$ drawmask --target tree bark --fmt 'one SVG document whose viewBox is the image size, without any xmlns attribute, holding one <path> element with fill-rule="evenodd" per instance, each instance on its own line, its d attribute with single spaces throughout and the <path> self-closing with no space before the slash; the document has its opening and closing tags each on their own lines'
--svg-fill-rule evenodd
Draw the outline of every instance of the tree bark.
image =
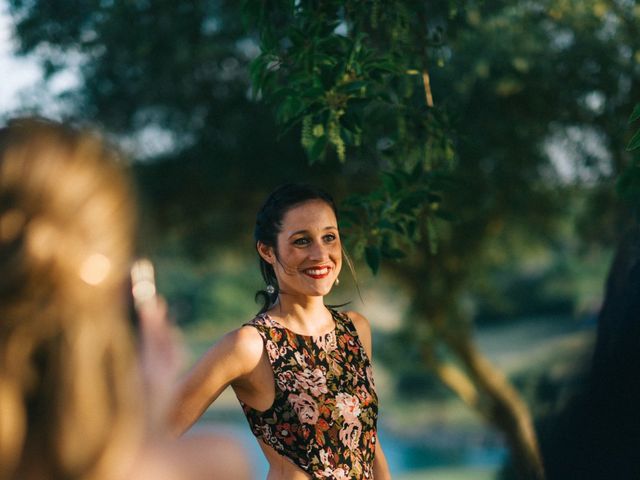
<svg viewBox="0 0 640 480">
<path fill-rule="evenodd" d="M 597 340 L 588 376 L 577 395 L 555 419 L 543 439 L 543 449 L 547 463 L 549 479 L 562 480 L 569 478 L 579 478 L 585 480 L 632 479 L 640 478 L 640 464 L 638 460 L 638 450 L 640 446 L 640 417 L 637 412 L 640 401 L 640 384 L 637 379 L 640 362 L 640 267 L 640 226 L 636 225 L 625 233 L 619 244 L 608 277 L 604 302 L 598 317 Z"/>
<path fill-rule="evenodd" d="M 504 435 L 512 456 L 512 461 L 519 477 L 523 480 L 544 480 L 544 470 L 543 463 L 532 418 L 528 407 L 517 391 L 499 369 L 492 365 L 489 361 L 468 338 L 445 338 L 445 342 L 457 356 L 463 365 L 471 383 L 475 386 L 478 392 L 475 408 L 489 423 L 499 429 Z"/>
<path fill-rule="evenodd" d="M 464 322 L 453 322 L 457 293 L 466 276 L 452 273 L 445 267 L 435 265 L 440 258 L 435 258 L 426 268 L 438 269 L 437 273 L 424 270 L 425 265 L 396 267 L 396 271 L 414 290 L 414 307 L 419 320 L 430 325 L 434 337 L 420 346 L 425 364 L 435 372 L 443 383 L 449 388 L 468 406 L 475 411 L 493 427 L 502 433 L 510 452 L 513 465 L 519 480 L 541 480 L 545 478 L 543 462 L 532 417 L 527 405 L 503 373 L 482 354 L 474 343 L 472 335 Z M 443 362 L 433 354 L 433 342 L 444 346 L 456 357 L 457 363 Z M 436 274 L 446 287 L 432 292 L 428 289 L 421 291 L 419 286 L 425 287 L 419 278 L 433 278 Z"/>
</svg>

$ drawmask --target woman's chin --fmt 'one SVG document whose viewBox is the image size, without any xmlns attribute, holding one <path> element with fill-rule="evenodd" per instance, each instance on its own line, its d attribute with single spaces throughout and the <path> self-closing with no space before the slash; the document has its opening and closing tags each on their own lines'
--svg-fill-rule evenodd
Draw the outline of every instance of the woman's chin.
<svg viewBox="0 0 640 480">
<path fill-rule="evenodd" d="M 308 295 L 311 296 L 316 297 L 318 296 L 323 297 L 327 295 L 331 292 L 333 286 L 329 285 L 325 285 L 327 286 L 317 286 L 309 289 L 309 291 Z"/>
</svg>

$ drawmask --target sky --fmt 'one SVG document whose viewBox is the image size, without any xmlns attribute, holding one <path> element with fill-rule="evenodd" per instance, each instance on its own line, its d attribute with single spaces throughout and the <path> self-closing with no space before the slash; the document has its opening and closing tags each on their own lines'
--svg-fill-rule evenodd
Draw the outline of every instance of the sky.
<svg viewBox="0 0 640 480">
<path fill-rule="evenodd" d="M 64 104 L 55 98 L 59 93 L 77 86 L 80 78 L 79 69 L 82 58 L 68 54 L 67 58 L 69 67 L 55 74 L 45 83 L 43 77 L 43 71 L 39 65 L 35 55 L 23 56 L 16 56 L 17 43 L 13 37 L 12 26 L 12 19 L 8 12 L 8 5 L 6 0 L 0 0 L 0 118 L 6 118 L 19 111 L 24 114 L 28 113 L 44 115 L 54 118 L 64 116 L 65 111 Z M 34 105 L 38 108 L 28 107 Z"/>
<path fill-rule="evenodd" d="M 19 101 L 18 92 L 25 87 L 34 86 L 42 78 L 41 70 L 34 59 L 30 58 L 16 58 L 13 54 L 15 47 L 15 43 L 12 37 L 11 26 L 11 19 L 7 11 L 7 5 L 4 0 L 0 0 L 0 115 L 5 115 L 19 107 L 21 102 Z"/>
</svg>

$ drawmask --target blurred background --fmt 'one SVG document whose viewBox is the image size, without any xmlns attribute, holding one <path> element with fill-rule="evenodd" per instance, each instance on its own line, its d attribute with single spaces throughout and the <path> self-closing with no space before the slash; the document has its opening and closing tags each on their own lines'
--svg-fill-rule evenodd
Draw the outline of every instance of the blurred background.
<svg viewBox="0 0 640 480">
<path fill-rule="evenodd" d="M 262 287 L 252 237 L 255 214 L 267 192 L 285 181 L 309 181 L 332 191 L 345 212 L 345 233 L 354 259 L 357 282 L 347 271 L 329 301 L 363 312 L 373 325 L 376 381 L 381 400 L 380 433 L 395 479 L 457 479 L 540 478 L 526 472 L 527 452 L 541 452 L 551 478 L 589 478 L 562 474 L 564 462 L 584 457 L 610 439 L 601 431 L 595 444 L 585 441 L 572 452 L 570 445 L 590 434 L 575 427 L 586 391 L 595 383 L 594 352 L 604 329 L 610 337 L 607 349 L 620 352 L 616 340 L 638 340 L 637 332 L 601 313 L 607 277 L 615 258 L 628 258 L 629 232 L 636 224 L 632 170 L 634 158 L 626 149 L 634 130 L 627 122 L 640 98 L 640 6 L 629 0 L 536 0 L 450 2 L 425 10 L 418 1 L 363 2 L 370 30 L 363 49 L 379 25 L 399 26 L 391 38 L 415 44 L 410 23 L 420 12 L 425 43 L 421 65 L 401 64 L 408 80 L 379 82 L 359 69 L 347 81 L 345 107 L 314 110 L 313 93 L 299 95 L 296 76 L 286 77 L 278 51 L 311 44 L 329 33 L 309 28 L 300 43 L 286 27 L 270 46 L 263 21 L 284 22 L 264 15 L 269 2 L 102 0 L 0 0 L 0 118 L 33 113 L 97 125 L 125 150 L 134 172 L 141 201 L 140 251 L 154 258 L 160 288 L 184 332 L 192 362 L 225 332 L 242 325 L 258 311 L 253 294 Z M 266 469 L 232 392 L 226 392 L 206 414 L 198 428 L 222 428 L 241 438 L 253 452 L 262 478 Z M 399 164 L 415 157 L 410 141 L 443 138 L 443 144 L 419 143 L 425 151 L 439 150 L 446 166 L 438 184 L 431 174 L 441 172 L 428 159 Z M 342 15 L 328 31 L 352 49 L 348 2 L 329 2 Z M 381 99 L 403 112 L 391 128 L 386 111 L 365 108 Z M 261 73 L 278 71 L 279 88 L 255 80 Z M 333 80 L 323 77 L 317 94 L 325 98 Z M 365 111 L 352 121 L 349 106 L 363 102 Z M 337 121 L 341 140 L 329 137 Z M 314 143 L 304 140 L 312 123 Z M 436 106 L 424 104 L 427 90 Z M 428 176 L 428 188 L 414 181 Z M 411 124 L 413 118 L 428 118 L 428 122 Z M 289 99 L 304 98 L 300 108 Z"/>
</svg>

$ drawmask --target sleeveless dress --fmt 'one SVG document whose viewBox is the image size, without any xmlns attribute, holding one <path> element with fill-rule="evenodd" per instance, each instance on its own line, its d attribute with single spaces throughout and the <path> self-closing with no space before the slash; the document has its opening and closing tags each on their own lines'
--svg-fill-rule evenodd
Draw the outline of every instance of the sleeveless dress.
<svg viewBox="0 0 640 480">
<path fill-rule="evenodd" d="M 267 411 L 258 411 L 240 401 L 253 434 L 315 479 L 373 479 L 373 462 L 377 440 L 376 430 L 378 405 L 370 362 L 351 320 L 346 314 L 330 309 L 336 326 L 334 330 L 324 335 L 316 337 L 301 335 L 290 331 L 266 314 L 262 314 L 245 324 L 255 327 L 261 335 L 273 370 L 275 382 L 275 401 Z"/>
</svg>

